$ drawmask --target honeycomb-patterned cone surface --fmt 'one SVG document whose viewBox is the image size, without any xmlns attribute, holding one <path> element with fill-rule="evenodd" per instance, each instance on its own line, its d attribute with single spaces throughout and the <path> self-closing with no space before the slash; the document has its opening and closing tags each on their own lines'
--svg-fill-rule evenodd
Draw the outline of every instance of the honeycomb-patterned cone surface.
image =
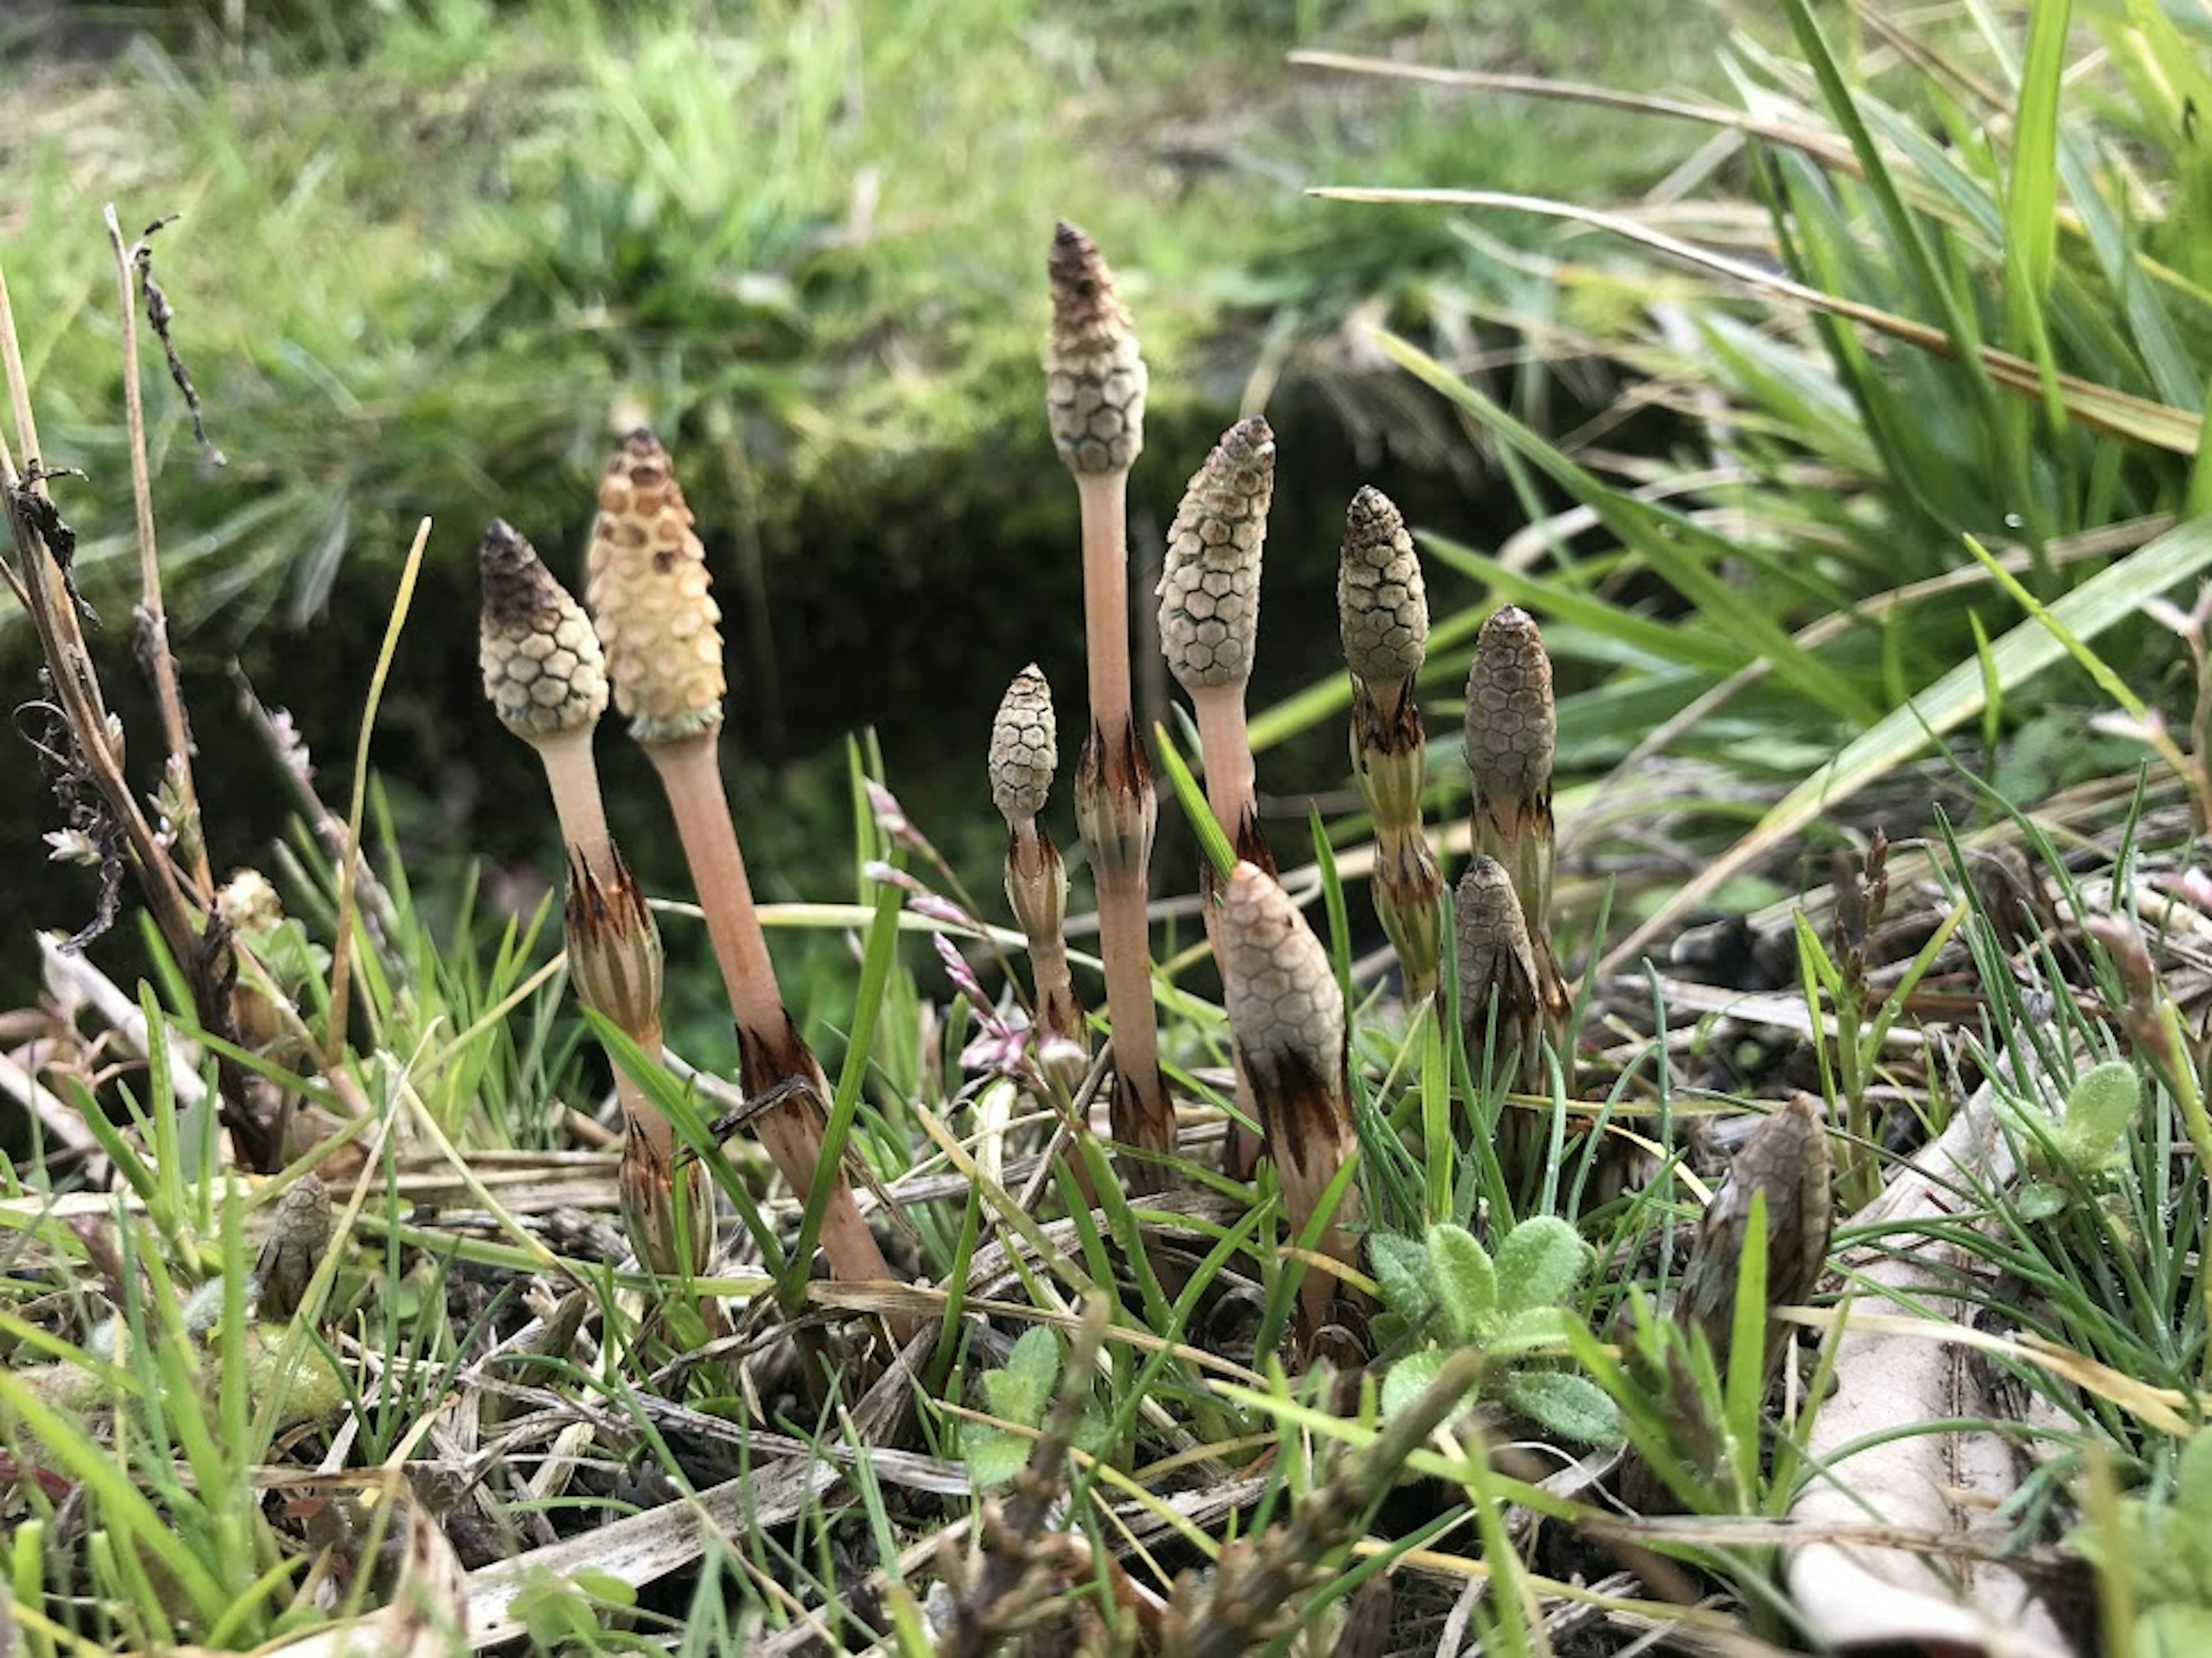
<svg viewBox="0 0 2212 1658">
<path fill-rule="evenodd" d="M 1422 572 L 1411 537 L 1395 504 L 1379 490 L 1366 485 L 1357 493 L 1348 509 L 1340 553 L 1339 596 L 1341 636 L 1347 667 L 1367 683 L 1382 685 L 1410 680 L 1424 663 L 1430 620 Z"/>
<path fill-rule="evenodd" d="M 1471 1029 L 1482 1029 L 1492 998 L 1498 998 L 1500 1041 L 1521 1022 L 1534 1017 L 1537 1004 L 1538 974 L 1534 946 L 1519 901 L 1506 869 L 1494 859 L 1481 856 L 1464 873 L 1456 890 L 1455 928 L 1464 1015 Z"/>
<path fill-rule="evenodd" d="M 1264 418 L 1254 416 L 1231 427 L 1193 477 L 1172 523 L 1158 592 L 1161 644 L 1171 671 L 1188 692 L 1243 683 L 1250 677 L 1256 643 L 1261 568 L 1275 461 L 1274 436 Z"/>
<path fill-rule="evenodd" d="M 1228 1020 L 1239 1048 L 1254 1068 L 1255 1084 L 1269 1071 L 1301 1069 L 1317 1078 L 1329 1078 L 1342 1066 L 1346 1029 L 1342 994 L 1324 947 L 1278 882 L 1249 861 L 1238 863 L 1224 890 L 1218 932 Z"/>
<path fill-rule="evenodd" d="M 1069 469 L 1082 475 L 1126 471 L 1141 452 L 1147 375 L 1131 317 L 1096 246 L 1080 229 L 1063 221 L 1059 224 L 1047 264 L 1054 313 L 1044 359 L 1048 420 L 1056 446 Z"/>
<path fill-rule="evenodd" d="M 1039 668 L 1034 663 L 1025 667 L 1009 685 L 994 719 L 988 764 L 994 803 L 1009 823 L 1022 818 L 1033 819 L 1042 812 L 1057 763 L 1056 726 L 1049 683 Z"/>
<path fill-rule="evenodd" d="M 632 735 L 642 742 L 671 741 L 720 723 L 725 685 L 720 617 L 702 544 L 665 450 L 649 431 L 639 430 L 627 438 L 603 476 L 588 564 L 587 599 L 602 641 L 617 708 L 630 719 Z"/>
<path fill-rule="evenodd" d="M 486 696 L 502 721 L 526 738 L 591 726 L 607 706 L 608 683 L 601 646 L 588 618 L 525 538 L 503 520 L 493 520 L 479 549 L 481 586 L 480 660 Z"/>
<path fill-rule="evenodd" d="M 1801 1092 L 1766 1119 L 1736 1154 L 1729 1181 L 1707 1206 L 1684 1278 L 1683 1312 L 1704 1325 L 1717 1349 L 1725 1342 L 1732 1321 L 1739 1266 L 1748 1238 L 1753 1196 L 1765 1195 L 1768 1270 L 1766 1296 L 1769 1307 L 1799 1304 L 1810 1298 L 1826 1261 L 1832 1226 L 1832 1157 L 1818 1101 Z"/>
<path fill-rule="evenodd" d="M 1493 614 L 1481 629 L 1468 685 L 1465 716 L 1465 754 L 1478 800 L 1489 802 L 1548 801 L 1551 790 L 1557 731 L 1551 665 L 1534 621 L 1517 607 L 1506 605 Z"/>
</svg>

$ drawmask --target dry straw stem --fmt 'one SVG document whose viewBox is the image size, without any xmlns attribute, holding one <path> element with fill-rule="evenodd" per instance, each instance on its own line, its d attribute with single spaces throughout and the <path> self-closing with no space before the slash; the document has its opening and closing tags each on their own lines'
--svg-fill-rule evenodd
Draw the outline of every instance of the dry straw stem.
<svg viewBox="0 0 2212 1658">
<path fill-rule="evenodd" d="M 115 209 L 111 203 L 103 212 L 115 258 L 123 340 L 125 407 L 130 452 L 141 587 L 137 619 L 141 633 L 141 658 L 153 678 L 172 770 L 178 780 L 178 796 L 188 821 L 197 817 L 198 798 L 191 764 L 193 745 L 168 636 L 168 626 L 159 564 L 149 463 L 145 446 L 143 405 L 138 350 L 137 314 L 132 278 L 134 256 L 146 245 L 125 246 Z M 195 890 L 204 900 L 213 888 L 203 838 L 196 830 L 190 838 Z"/>
<path fill-rule="evenodd" d="M 1764 1197 L 1766 1250 L 1765 1300 L 1769 1309 L 1807 1303 L 1826 1266 L 1832 1222 L 1832 1160 L 1820 1103 L 1801 1091 L 1766 1118 L 1735 1155 L 1729 1181 L 1714 1197 L 1701 1220 L 1676 1309 L 1676 1318 L 1705 1332 L 1718 1364 L 1726 1370 L 1740 1266 L 1749 1232 L 1753 1198 Z M 1768 1319 L 1765 1360 L 1770 1370 L 1779 1361 L 1787 1327 Z"/>
<path fill-rule="evenodd" d="M 1225 889 L 1220 926 L 1224 1006 L 1240 1065 L 1253 1090 L 1267 1151 L 1275 1162 L 1287 1220 L 1294 1235 L 1304 1231 L 1339 1172 L 1355 1156 L 1357 1142 L 1350 1102 L 1346 1015 L 1341 991 L 1325 949 L 1275 878 L 1250 862 L 1239 861 Z M 1328 1324 L 1340 1287 L 1331 1275 L 1310 1270 L 1299 1294 L 1301 1332 L 1310 1339 Z M 1357 1188 L 1348 1191 L 1317 1242 L 1322 1254 L 1356 1266 L 1357 1244 L 1347 1229 L 1359 1219 Z"/>
<path fill-rule="evenodd" d="M 1241 857 L 1272 872 L 1274 865 L 1258 828 L 1254 766 L 1246 721 L 1245 695 L 1256 652 L 1261 574 L 1275 463 L 1274 435 L 1264 418 L 1253 416 L 1230 428 L 1191 479 L 1171 525 L 1158 594 L 1159 634 L 1169 667 L 1192 701 L 1204 762 L 1209 805 Z"/>
<path fill-rule="evenodd" d="M 15 556 L 15 565 L 0 568 L 32 618 L 51 677 L 52 695 L 83 771 L 116 831 L 165 944 L 189 976 L 199 1022 L 211 1034 L 228 1038 L 232 1033 L 228 987 L 231 975 L 230 946 L 220 934 L 202 932 L 201 915 L 123 772 L 120 727 L 108 713 L 64 569 L 48 537 L 48 527 L 59 521 L 40 469 L 40 443 L 3 267 L 0 267 L 0 353 L 21 462 L 0 434 L 0 488 Z M 272 1172 L 281 1156 L 279 1136 L 246 1104 L 243 1072 L 226 1059 L 218 1062 L 222 1117 L 242 1159 L 256 1172 Z"/>
<path fill-rule="evenodd" d="M 588 565 L 587 598 L 605 654 L 616 704 L 661 777 L 738 1029 L 744 1089 L 750 1096 L 775 1093 L 775 1101 L 754 1121 L 757 1137 L 787 1182 L 805 1199 L 821 1160 L 829 1084 L 782 1003 L 722 784 L 717 741 L 723 718 L 721 641 L 702 548 L 665 449 L 649 431 L 627 437 L 603 477 Z M 891 1278 L 840 1170 L 832 1177 L 820 1232 L 835 1276 L 848 1282 Z M 912 1332 L 893 1321 L 901 1339 Z"/>
<path fill-rule="evenodd" d="M 1141 450 L 1146 374 L 1131 318 L 1094 243 L 1073 224 L 1060 222 L 1047 263 L 1054 314 L 1044 357 L 1048 415 L 1056 446 L 1077 480 L 1080 510 L 1091 722 L 1075 783 L 1079 829 L 1094 875 L 1115 1072 L 1111 1120 L 1117 1139 L 1158 1155 L 1172 1155 L 1176 1137 L 1174 1114 L 1159 1069 L 1146 910 L 1149 859 L 1158 811 L 1152 782 L 1131 709 L 1126 490 L 1128 470 Z M 1161 1171 L 1140 1163 L 1127 1174 L 1132 1187 L 1154 1188 L 1165 1179 Z"/>
<path fill-rule="evenodd" d="M 1350 729 L 1354 771 L 1374 818 L 1376 843 L 1373 895 L 1378 915 L 1399 958 L 1409 999 L 1416 1001 L 1435 991 L 1440 978 L 1443 879 L 1424 832 L 1420 800 L 1425 780 L 1425 738 L 1414 695 L 1414 680 L 1425 660 L 1430 620 L 1421 568 L 1401 514 L 1385 495 L 1370 486 L 1360 489 L 1349 507 L 1340 551 L 1339 594 L 1341 640 L 1354 687 Z"/>
<path fill-rule="evenodd" d="M 1025 936 L 1034 969 L 1036 1026 L 1050 1048 L 1043 1056 L 1049 1067 L 1073 1086 L 1088 1067 L 1089 1050 L 1081 1008 L 1073 992 L 1064 934 L 1066 873 L 1058 848 L 1039 822 L 1057 764 L 1056 726 L 1049 683 L 1036 664 L 1030 664 L 1011 683 L 994 720 L 988 764 L 994 802 L 1009 828 L 1004 872 L 1009 903 Z"/>
</svg>

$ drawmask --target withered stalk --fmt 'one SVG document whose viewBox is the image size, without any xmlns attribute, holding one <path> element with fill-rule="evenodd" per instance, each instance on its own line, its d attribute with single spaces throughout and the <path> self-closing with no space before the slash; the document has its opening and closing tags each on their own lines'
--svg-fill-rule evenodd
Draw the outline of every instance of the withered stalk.
<svg viewBox="0 0 2212 1658">
<path fill-rule="evenodd" d="M 169 635 L 157 548 L 149 461 L 146 448 L 132 258 L 136 249 L 126 246 L 114 206 L 105 207 L 104 217 L 115 257 L 123 343 L 125 406 L 130 452 L 141 588 L 138 617 L 144 661 L 152 677 L 179 801 L 190 827 L 188 853 L 196 894 L 204 897 L 214 890 L 203 834 L 197 822 L 198 799 L 191 766 L 193 748 Z"/>
<path fill-rule="evenodd" d="M 1127 472 L 1140 450 L 1146 376 L 1132 319 L 1095 245 L 1078 228 L 1060 223 L 1048 263 L 1054 314 L 1045 355 L 1048 414 L 1057 448 L 1076 478 L 1080 507 L 1091 722 L 1075 783 L 1079 829 L 1093 872 L 1115 1072 L 1111 1114 L 1117 1139 L 1164 1158 L 1176 1150 L 1176 1119 L 1159 1067 L 1146 906 L 1157 802 L 1131 701 L 1126 505 Z M 1155 1189 L 1166 1181 L 1164 1169 L 1141 1162 L 1127 1171 L 1134 1189 Z"/>
<path fill-rule="evenodd" d="M 163 941 L 190 978 L 198 1018 L 210 1035 L 231 1035 L 228 989 L 233 970 L 227 941 L 202 931 L 203 908 L 194 902 L 123 771 L 120 729 L 108 713 L 62 562 L 70 550 L 52 544 L 58 519 L 46 483 L 33 406 L 4 273 L 0 266 L 0 371 L 3 369 L 21 460 L 0 434 L 0 507 L 3 507 L 17 560 L 12 568 L 0 562 L 9 585 L 31 616 L 52 679 L 52 692 L 86 774 L 113 823 Z M 246 1099 L 243 1071 L 228 1060 L 218 1062 L 221 1114 L 242 1160 L 257 1173 L 274 1172 L 283 1151 L 274 1127 L 257 1118 Z"/>
</svg>

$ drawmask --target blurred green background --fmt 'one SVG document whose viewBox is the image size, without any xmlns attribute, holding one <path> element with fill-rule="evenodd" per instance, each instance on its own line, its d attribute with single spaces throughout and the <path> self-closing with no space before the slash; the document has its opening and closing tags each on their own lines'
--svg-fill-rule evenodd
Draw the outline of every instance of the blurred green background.
<svg viewBox="0 0 2212 1658">
<path fill-rule="evenodd" d="M 1431 214 L 1380 214 L 1306 197 L 1320 183 L 1459 185 L 1603 200 L 1656 183 L 1700 138 L 1570 106 L 1353 79 L 1285 64 L 1300 46 L 1668 89 L 1714 82 L 1722 17 L 1618 0 L 1462 4 L 1044 4 L 1043 0 L 593 7 L 561 0 L 61 8 L 15 21 L 4 44 L 0 240 L 50 461 L 86 469 L 58 497 L 81 535 L 83 590 L 107 621 L 99 647 L 149 787 L 158 743 L 128 646 L 136 582 L 112 264 L 99 213 L 112 200 L 128 230 L 174 212 L 154 255 L 224 467 L 206 465 L 150 339 L 144 372 L 161 544 L 217 865 L 260 859 L 288 811 L 272 766 L 236 710 L 234 659 L 269 702 L 289 708 L 339 802 L 365 689 L 415 522 L 435 527 L 374 750 L 416 880 L 472 853 L 512 872 L 518 901 L 556 872 L 556 839 L 534 761 L 483 709 L 475 669 L 474 543 L 487 519 L 508 517 L 573 580 L 611 435 L 641 416 L 670 443 L 717 574 L 731 662 L 730 772 L 757 883 L 769 898 L 849 891 L 842 736 L 872 724 L 909 811 L 991 893 L 1000 832 L 981 780 L 989 719 L 1007 678 L 1034 658 L 1059 687 L 1064 732 L 1081 729 L 1080 594 L 1073 490 L 1051 452 L 1040 410 L 1044 252 L 1058 216 L 1090 229 L 1121 276 L 1153 372 L 1147 447 L 1132 483 L 1134 558 L 1151 556 L 1189 473 L 1240 410 L 1265 409 L 1282 445 L 1255 706 L 1335 669 L 1334 555 L 1344 503 L 1366 481 L 1455 539 L 1489 548 L 1527 515 L 1450 410 L 1371 353 L 1358 325 L 1372 320 L 1486 366 L 1482 383 L 1547 429 L 1565 429 L 1610 395 L 1606 374 L 1496 320 L 1547 313 L 1552 288 Z M 91 913 L 91 878 L 40 861 L 52 807 L 26 780 L 0 805 L 1 1005 L 30 993 L 28 926 L 75 927 Z M 684 890 L 648 770 L 611 730 L 601 747 L 618 831 L 657 890 Z M 1267 757 L 1261 781 L 1291 817 L 1345 776 L 1334 728 Z M 30 630 L 12 605 L 0 615 L 0 682 L 18 703 L 35 694 Z M 1670 419 L 1653 413 L 1607 436 L 1614 447 L 1664 449 Z M 127 962 L 127 928 L 99 950 Z"/>
</svg>

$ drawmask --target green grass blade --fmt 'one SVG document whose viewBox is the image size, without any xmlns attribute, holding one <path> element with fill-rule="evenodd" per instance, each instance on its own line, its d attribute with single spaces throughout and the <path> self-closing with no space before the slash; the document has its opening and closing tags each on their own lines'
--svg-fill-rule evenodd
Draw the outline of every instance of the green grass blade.
<svg viewBox="0 0 2212 1658">
<path fill-rule="evenodd" d="M 1798 644 L 1774 618 L 1723 577 L 1715 566 L 1737 552 L 1681 515 L 1644 503 L 1606 485 L 1428 354 L 1394 334 L 1380 331 L 1373 337 L 1379 348 L 1413 374 L 1477 418 L 1503 443 L 1522 452 L 1577 500 L 1588 504 L 1607 526 L 1717 627 L 1728 629 L 1771 663 L 1773 673 L 1821 708 L 1856 725 L 1870 724 L 1878 712 L 1856 687 Z"/>
<path fill-rule="evenodd" d="M 1920 753 L 1936 738 L 1978 714 L 1988 693 L 1985 674 L 1991 671 L 2008 695 L 2067 653 L 2067 647 L 2045 622 L 2030 616 L 1997 640 L 1984 657 L 1978 655 L 1957 665 L 1853 741 L 1771 809 L 1752 832 L 1700 871 L 1662 908 L 1607 954 L 1601 970 L 1615 971 L 1729 878 L 1779 841 L 1800 831 L 1826 811 Z M 2050 607 L 2049 617 L 2075 641 L 2087 641 L 2137 611 L 2142 603 L 2212 568 L 2212 519 L 2186 522 L 2112 564 Z"/>
</svg>

